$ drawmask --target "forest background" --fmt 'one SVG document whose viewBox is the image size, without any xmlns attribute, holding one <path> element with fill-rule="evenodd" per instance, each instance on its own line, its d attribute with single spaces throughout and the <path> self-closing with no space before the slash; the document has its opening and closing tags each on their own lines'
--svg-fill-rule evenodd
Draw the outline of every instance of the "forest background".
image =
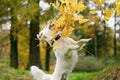
<svg viewBox="0 0 120 80">
<path fill-rule="evenodd" d="M 53 19 L 56 15 L 57 17 L 58 11 L 54 9 L 50 3 L 55 3 L 55 0 L 40 0 L 42 1 L 36 0 L 1 0 L 0 3 L 0 54 L 0 58 L 3 59 L 8 59 L 9 61 L 9 65 L 14 68 L 25 69 L 29 69 L 30 65 L 35 65 L 39 67 L 44 70 L 51 71 L 51 73 L 54 69 L 55 63 L 55 58 L 53 53 L 50 47 L 47 43 L 42 41 L 36 40 L 36 34 L 38 34 L 41 29 L 45 26 L 48 20 Z M 115 64 L 119 63 L 120 58 L 120 0 L 113 1 L 111 0 L 84 0 L 82 1 L 86 8 L 84 11 L 80 12 L 84 17 L 85 18 L 89 19 L 89 21 L 84 23 L 84 21 L 80 24 L 74 24 L 77 26 L 73 32 L 71 36 L 73 39 L 78 40 L 84 38 L 92 38 L 92 39 L 82 51 L 79 51 L 79 60 L 74 70 L 75 71 L 79 72 L 80 71 L 87 71 L 87 72 L 100 70 L 104 68 L 108 65 L 111 64 Z M 60 0 L 63 1 L 65 0 Z"/>
</svg>

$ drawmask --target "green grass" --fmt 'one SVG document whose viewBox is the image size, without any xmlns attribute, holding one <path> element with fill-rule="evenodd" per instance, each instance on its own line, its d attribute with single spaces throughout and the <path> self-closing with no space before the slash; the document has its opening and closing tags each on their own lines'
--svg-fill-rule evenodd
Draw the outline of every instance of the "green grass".
<svg viewBox="0 0 120 80">
<path fill-rule="evenodd" d="M 4 59 L 0 58 L 0 80 L 34 80 L 31 74 L 30 75 L 30 71 L 23 70 L 19 69 L 16 69 L 9 67 L 9 59 L 4 58 L 6 59 Z M 105 77 L 104 76 L 106 77 L 109 71 L 113 69 L 113 71 L 116 66 L 119 67 L 119 63 L 118 65 L 114 65 L 113 67 L 113 65 L 109 66 L 106 68 L 100 71 L 96 72 L 74 72 L 69 75 L 69 80 L 102 80 L 100 79 Z"/>
<path fill-rule="evenodd" d="M 98 72 L 76 72 L 78 73 L 74 73 L 70 74 L 69 79 L 70 80 L 93 80 L 93 78 L 96 74 Z"/>
<path fill-rule="evenodd" d="M 31 76 L 30 71 L 23 70 L 11 68 L 9 66 L 9 60 L 7 59 L 1 59 L 0 57 L 0 80 L 33 80 L 32 75 Z M 95 72 L 89 72 L 91 73 L 83 72 L 76 72 L 78 73 L 74 73 L 70 74 L 69 79 L 70 80 L 92 80 L 92 77 L 97 73 Z"/>
<path fill-rule="evenodd" d="M 9 60 L 7 59 L 1 59 L 0 57 L 0 80 L 33 80 L 32 76 L 29 71 L 17 69 L 11 68 L 9 66 Z"/>
</svg>

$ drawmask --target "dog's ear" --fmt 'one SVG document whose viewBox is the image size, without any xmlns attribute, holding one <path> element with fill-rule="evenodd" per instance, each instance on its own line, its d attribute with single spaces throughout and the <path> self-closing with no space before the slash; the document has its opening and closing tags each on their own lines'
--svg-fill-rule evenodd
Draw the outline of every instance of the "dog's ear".
<svg viewBox="0 0 120 80">
<path fill-rule="evenodd" d="M 77 42 L 77 43 L 79 46 L 79 50 L 83 49 L 83 48 L 87 43 L 88 42 L 93 38 L 88 38 L 90 39 L 82 39 Z"/>
</svg>

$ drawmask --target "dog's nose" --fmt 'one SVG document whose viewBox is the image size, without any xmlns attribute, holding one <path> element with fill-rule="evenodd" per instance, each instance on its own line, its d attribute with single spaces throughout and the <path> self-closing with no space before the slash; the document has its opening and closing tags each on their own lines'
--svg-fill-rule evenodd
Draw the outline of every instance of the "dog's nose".
<svg viewBox="0 0 120 80">
<path fill-rule="evenodd" d="M 38 34 L 37 35 L 38 40 L 39 39 L 43 37 L 41 36 L 44 34 L 40 33 Z"/>
</svg>

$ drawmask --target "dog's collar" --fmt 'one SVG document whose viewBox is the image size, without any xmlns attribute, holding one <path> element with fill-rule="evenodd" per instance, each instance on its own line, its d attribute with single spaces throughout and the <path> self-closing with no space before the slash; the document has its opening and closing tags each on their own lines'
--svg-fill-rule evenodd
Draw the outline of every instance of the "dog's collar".
<svg viewBox="0 0 120 80">
<path fill-rule="evenodd" d="M 53 45 L 55 41 L 59 40 L 61 36 L 59 35 L 58 35 L 52 40 L 51 44 Z"/>
</svg>

